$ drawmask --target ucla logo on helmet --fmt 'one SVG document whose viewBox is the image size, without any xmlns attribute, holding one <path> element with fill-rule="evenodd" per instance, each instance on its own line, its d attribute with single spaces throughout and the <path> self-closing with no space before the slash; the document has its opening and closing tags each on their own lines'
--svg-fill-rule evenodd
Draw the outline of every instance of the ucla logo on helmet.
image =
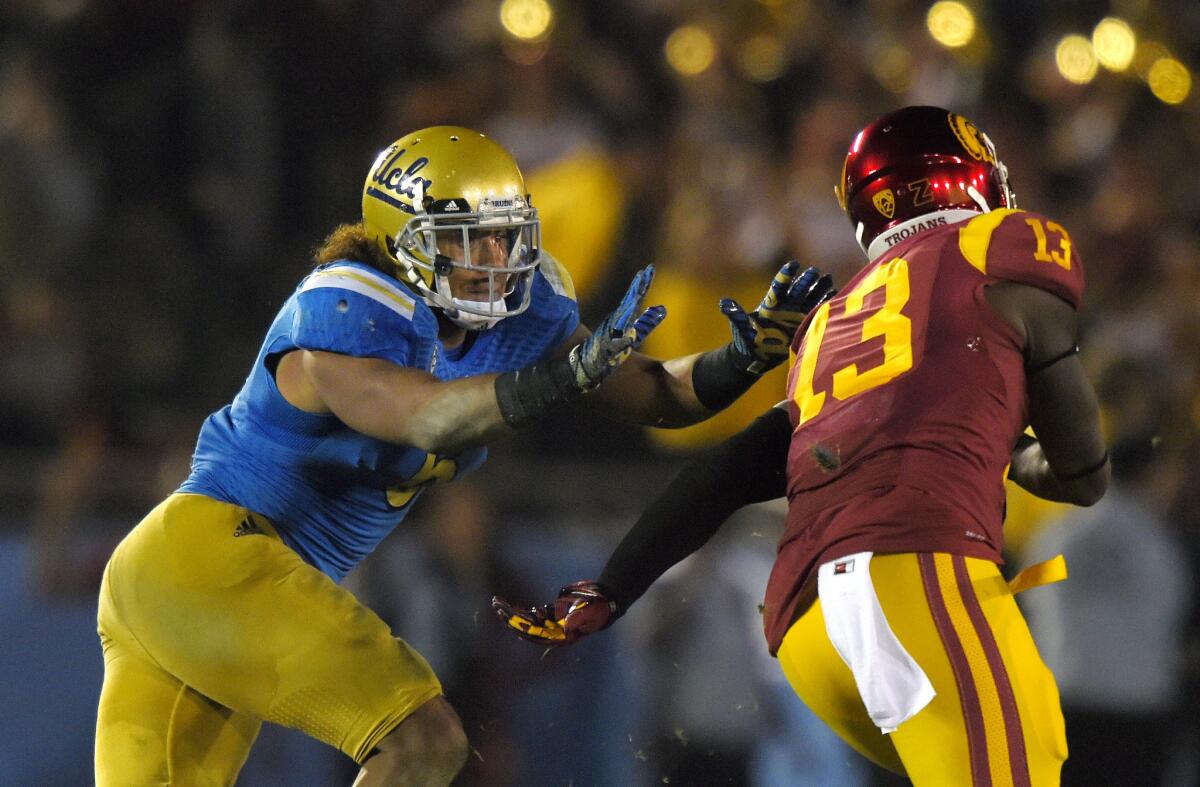
<svg viewBox="0 0 1200 787">
<path fill-rule="evenodd" d="M 990 141 L 973 123 L 962 116 L 954 113 L 949 113 L 948 118 L 951 129 L 963 147 L 972 158 L 992 164 L 996 164 L 996 159 L 994 149 Z"/>
<path fill-rule="evenodd" d="M 872 196 L 873 203 L 878 211 L 888 219 L 893 217 L 895 210 L 895 197 L 893 191 L 889 188 L 885 188 Z"/>
<path fill-rule="evenodd" d="M 428 189 L 432 184 L 431 180 L 420 177 L 419 172 L 427 166 L 430 161 L 425 157 L 418 157 L 406 166 L 396 163 L 406 152 L 405 148 L 392 147 L 382 153 L 378 159 L 379 163 L 372 173 L 371 180 L 380 187 L 401 196 L 415 199 L 418 185 L 422 194 L 426 194 Z"/>
</svg>

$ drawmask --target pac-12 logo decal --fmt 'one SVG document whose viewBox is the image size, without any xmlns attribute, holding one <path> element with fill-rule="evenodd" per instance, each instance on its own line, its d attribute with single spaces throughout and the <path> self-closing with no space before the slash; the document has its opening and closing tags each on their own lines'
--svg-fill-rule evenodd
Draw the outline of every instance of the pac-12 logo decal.
<svg viewBox="0 0 1200 787">
<path fill-rule="evenodd" d="M 987 138 L 975 125 L 964 117 L 954 113 L 948 113 L 948 119 L 951 129 L 968 154 L 973 158 L 992 164 L 996 163 L 994 152 L 991 142 Z"/>
<path fill-rule="evenodd" d="M 873 195 L 872 200 L 875 207 L 884 216 L 889 219 L 893 217 L 895 210 L 895 198 L 894 194 L 890 188 L 886 188 Z"/>
</svg>

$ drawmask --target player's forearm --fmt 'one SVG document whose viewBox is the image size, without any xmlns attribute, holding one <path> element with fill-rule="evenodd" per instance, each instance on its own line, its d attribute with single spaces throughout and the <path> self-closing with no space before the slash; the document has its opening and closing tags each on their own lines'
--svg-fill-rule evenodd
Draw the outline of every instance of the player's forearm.
<svg viewBox="0 0 1200 787">
<path fill-rule="evenodd" d="M 706 420 L 729 405 L 747 391 L 762 375 L 744 370 L 730 344 L 714 350 L 660 361 L 644 356 L 634 356 L 589 403 L 606 415 L 617 419 L 660 428 L 682 428 Z"/>
<path fill-rule="evenodd" d="M 1028 435 L 1022 435 L 1012 453 L 1012 460 L 1009 472 L 1009 479 L 1034 495 L 1043 499 L 1085 506 L 1092 505 L 1102 497 L 1107 488 L 1110 472 L 1106 455 L 1094 463 L 1061 477 L 1054 472 L 1039 442 Z"/>
<path fill-rule="evenodd" d="M 567 358 L 550 359 L 512 372 L 478 375 L 444 382 L 421 370 L 403 367 L 381 359 L 359 358 L 331 353 L 305 351 L 303 355 L 303 370 L 311 388 L 295 392 L 293 404 L 313 412 L 331 412 L 355 431 L 386 442 L 415 447 L 430 453 L 451 454 L 487 443 L 539 420 L 546 412 L 581 397 L 591 380 L 572 352 Z"/>
<path fill-rule="evenodd" d="M 732 513 L 747 505 L 777 498 L 786 494 L 786 462 L 791 432 L 787 412 L 774 408 L 737 435 L 705 451 L 684 466 L 662 494 L 651 503 L 623 539 L 608 561 L 598 581 L 610 599 L 616 603 L 616 614 L 622 614 L 635 601 L 668 569 L 706 544 Z"/>
<path fill-rule="evenodd" d="M 434 380 L 417 382 L 410 379 L 396 382 L 402 389 L 381 380 L 375 385 L 361 385 L 356 396 L 334 406 L 334 413 L 355 431 L 386 442 L 418 448 L 429 453 L 447 455 L 483 445 L 512 431 L 502 417 L 494 389 L 495 375 L 484 375 L 445 382 Z M 403 390 L 403 396 L 397 396 L 398 390 Z"/>
<path fill-rule="evenodd" d="M 423 401 L 418 420 L 423 438 L 430 443 L 443 446 L 442 452 L 459 450 L 484 444 L 513 430 L 535 423 L 546 413 L 582 397 L 591 379 L 584 379 L 576 365 L 576 354 L 574 350 L 567 358 L 552 359 L 498 375 L 482 375 L 442 384 L 436 394 Z"/>
<path fill-rule="evenodd" d="M 713 412 L 702 405 L 695 395 L 690 382 L 691 366 L 696 356 L 689 356 L 664 362 L 636 353 L 604 384 L 581 401 L 581 405 L 609 418 L 629 423 L 662 428 L 682 428 L 712 417 Z"/>
<path fill-rule="evenodd" d="M 495 386 L 497 376 L 489 374 L 442 383 L 437 386 L 436 392 L 426 398 L 417 409 L 407 430 L 407 439 L 401 441 L 431 453 L 452 454 L 471 448 L 482 446 L 513 432 L 513 428 L 505 422 L 498 404 Z"/>
</svg>

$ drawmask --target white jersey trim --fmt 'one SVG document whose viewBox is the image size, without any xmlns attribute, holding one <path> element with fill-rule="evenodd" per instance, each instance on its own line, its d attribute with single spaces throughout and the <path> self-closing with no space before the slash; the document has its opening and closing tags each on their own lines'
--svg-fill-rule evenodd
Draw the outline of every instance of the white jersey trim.
<svg viewBox="0 0 1200 787">
<path fill-rule="evenodd" d="M 307 278 L 300 288 L 300 292 L 323 288 L 331 288 L 349 290 L 376 301 L 406 319 L 413 320 L 415 305 L 415 299 L 400 287 L 386 280 L 382 275 L 349 266 L 339 266 L 315 272 Z"/>
</svg>

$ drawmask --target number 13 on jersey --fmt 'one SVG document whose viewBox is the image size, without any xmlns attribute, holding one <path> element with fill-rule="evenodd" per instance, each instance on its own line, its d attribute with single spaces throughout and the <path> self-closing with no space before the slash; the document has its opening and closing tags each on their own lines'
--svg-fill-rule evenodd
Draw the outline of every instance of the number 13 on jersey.
<svg viewBox="0 0 1200 787">
<path fill-rule="evenodd" d="M 896 258 L 871 271 L 844 299 L 824 303 L 814 316 L 806 335 L 802 354 L 798 357 L 794 398 L 799 410 L 798 426 L 814 418 L 822 411 L 826 401 L 826 391 L 814 391 L 814 379 L 819 355 L 829 322 L 831 309 L 836 303 L 841 312 L 834 319 L 852 316 L 862 311 L 866 297 L 878 289 L 884 289 L 884 302 L 880 308 L 862 321 L 860 343 L 883 336 L 883 362 L 861 371 L 855 362 L 833 371 L 831 393 L 835 400 L 845 400 L 886 383 L 912 368 L 913 361 L 911 320 L 901 312 L 910 298 L 909 265 L 903 258 Z"/>
</svg>

